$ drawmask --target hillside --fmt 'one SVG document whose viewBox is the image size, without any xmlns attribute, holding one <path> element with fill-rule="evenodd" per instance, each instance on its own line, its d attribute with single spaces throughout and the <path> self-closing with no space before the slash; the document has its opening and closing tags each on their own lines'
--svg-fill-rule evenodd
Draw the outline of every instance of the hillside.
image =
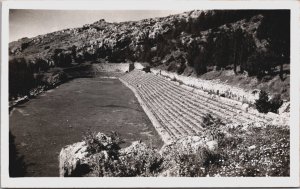
<svg viewBox="0 0 300 189">
<path fill-rule="evenodd" d="M 276 87 L 266 89 L 270 92 L 284 93 L 283 97 L 289 100 L 289 46 L 290 42 L 289 35 L 289 11 L 255 10 L 213 10 L 205 11 L 196 10 L 166 17 L 154 18 L 131 22 L 109 23 L 102 19 L 94 23 L 85 25 L 83 27 L 63 30 L 31 38 L 23 38 L 9 44 L 10 64 L 10 98 L 26 94 L 31 89 L 44 83 L 45 73 L 53 73 L 52 69 L 72 67 L 87 62 L 108 62 L 112 63 L 129 62 L 146 62 L 155 67 L 187 76 L 194 76 L 206 79 L 224 79 L 218 76 L 229 71 L 233 71 L 232 77 L 226 79 L 234 85 L 238 84 L 250 77 L 260 80 L 255 88 L 263 82 L 272 81 Z M 244 77 L 242 81 L 234 79 Z M 252 80 L 244 83 L 249 84 Z"/>
<path fill-rule="evenodd" d="M 9 44 L 9 87 L 11 151 L 10 170 L 23 167 L 25 176 L 59 176 L 84 176 L 127 177 L 138 176 L 233 177 L 249 177 L 290 176 L 290 104 L 289 100 L 290 80 L 290 12 L 286 10 L 194 10 L 180 14 L 163 17 L 117 23 L 109 23 L 102 19 L 94 23 L 77 28 L 63 30 L 31 38 L 23 38 Z M 20 106 L 20 104 L 47 90 L 46 92 Z"/>
</svg>

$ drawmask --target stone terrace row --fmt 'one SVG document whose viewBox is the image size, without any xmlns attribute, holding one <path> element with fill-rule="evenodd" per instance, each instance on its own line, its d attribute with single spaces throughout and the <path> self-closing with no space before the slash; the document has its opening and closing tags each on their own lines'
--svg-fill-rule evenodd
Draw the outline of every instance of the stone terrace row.
<svg viewBox="0 0 300 189">
<path fill-rule="evenodd" d="M 254 122 L 257 123 L 267 123 L 269 120 L 247 112 L 236 106 L 224 103 L 217 99 L 212 98 L 208 95 L 195 93 L 161 76 L 158 76 L 150 73 L 146 73 L 138 70 L 135 70 L 121 77 L 121 79 L 134 88 L 145 104 L 168 134 L 173 138 L 178 138 L 189 135 L 195 135 L 203 129 L 203 125 L 202 118 L 208 113 L 214 116 L 222 119 L 225 123 L 242 124 Z"/>
</svg>

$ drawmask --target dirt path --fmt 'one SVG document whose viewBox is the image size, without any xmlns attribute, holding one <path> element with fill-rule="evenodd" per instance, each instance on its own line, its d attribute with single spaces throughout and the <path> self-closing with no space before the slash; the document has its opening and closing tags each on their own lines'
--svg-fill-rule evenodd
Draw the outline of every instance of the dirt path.
<svg viewBox="0 0 300 189">
<path fill-rule="evenodd" d="M 147 116 L 143 111 L 133 93 L 117 79 L 89 78 L 80 78 L 61 85 L 57 89 L 51 90 L 26 103 L 16 107 L 10 115 L 10 129 L 15 138 L 16 147 L 20 154 L 24 155 L 24 160 L 27 165 L 27 172 L 25 176 L 37 176 L 41 177 L 48 176 L 58 176 L 58 155 L 62 147 L 69 144 L 80 141 L 83 137 L 84 133 L 89 130 L 99 132 L 109 133 L 111 131 L 117 131 L 127 142 L 123 145 L 128 145 L 133 141 L 140 139 L 155 146 L 160 147 L 163 143 Z"/>
</svg>

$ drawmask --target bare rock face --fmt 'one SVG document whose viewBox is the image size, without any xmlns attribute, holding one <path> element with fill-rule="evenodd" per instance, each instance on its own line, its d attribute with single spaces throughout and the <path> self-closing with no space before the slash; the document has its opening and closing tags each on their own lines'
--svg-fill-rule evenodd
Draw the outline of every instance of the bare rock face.
<svg viewBox="0 0 300 189">
<path fill-rule="evenodd" d="M 92 163 L 91 158 L 93 158 L 94 153 L 92 149 L 94 144 L 87 144 L 87 142 L 86 141 L 82 141 L 65 147 L 61 150 L 59 157 L 59 174 L 61 177 L 76 176 L 82 176 L 90 172 L 91 170 Z M 95 135 L 95 139 L 90 139 L 95 141 L 95 145 L 101 149 L 111 145 L 112 138 L 102 133 L 97 133 L 99 134 Z M 106 152 L 102 153 L 104 154 L 103 158 L 107 158 Z M 97 144 L 100 140 L 101 142 L 101 146 Z"/>
<path fill-rule="evenodd" d="M 75 176 L 76 174 L 76 170 L 78 170 L 81 165 L 85 163 L 85 159 L 88 155 L 87 148 L 87 144 L 86 146 L 85 142 L 80 142 L 70 145 L 67 146 L 62 149 L 59 156 L 59 174 L 61 177 L 70 176 Z"/>
</svg>

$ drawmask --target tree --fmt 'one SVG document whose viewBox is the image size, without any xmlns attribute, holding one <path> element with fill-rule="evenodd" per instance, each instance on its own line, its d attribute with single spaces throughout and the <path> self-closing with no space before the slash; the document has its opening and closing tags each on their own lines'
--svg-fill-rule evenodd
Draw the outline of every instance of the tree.
<svg viewBox="0 0 300 189">
<path fill-rule="evenodd" d="M 23 96 L 24 95 L 29 95 L 30 90 L 36 85 L 36 83 L 34 77 L 34 68 L 25 58 L 21 57 L 22 58 L 14 58 L 9 61 L 9 94 L 10 98 L 19 96 L 19 95 Z"/>
<path fill-rule="evenodd" d="M 197 75 L 199 75 L 203 74 L 207 72 L 207 53 L 206 49 L 202 46 L 201 48 L 200 46 L 199 53 L 194 60 L 194 63 L 193 63 L 195 71 L 196 71 Z"/>
<path fill-rule="evenodd" d="M 250 76 L 256 76 L 260 79 L 264 76 L 268 74 L 272 74 L 276 65 L 277 57 L 275 53 L 274 52 L 266 51 L 268 52 L 260 51 L 256 51 L 248 58 L 247 63 L 245 67 L 246 70 Z"/>
<path fill-rule="evenodd" d="M 265 39 L 267 40 L 269 44 L 269 48 L 277 55 L 279 55 L 278 59 L 278 63 L 280 67 L 280 76 L 282 80 L 283 78 L 283 64 L 285 63 L 289 63 L 290 55 L 290 10 L 284 10 L 276 11 L 278 10 L 274 11 L 265 11 L 264 16 L 264 17 L 260 26 L 257 31 L 257 37 L 260 39 Z"/>
<path fill-rule="evenodd" d="M 221 30 L 220 33 L 217 34 L 215 42 L 214 53 L 214 58 L 215 66 L 217 66 L 217 68 L 225 68 L 229 63 L 230 52 L 229 43 L 229 36 L 227 31 L 223 30 Z"/>
<path fill-rule="evenodd" d="M 255 105 L 257 110 L 262 113 L 266 113 L 269 112 L 270 107 L 268 94 L 264 91 L 262 91 L 264 90 L 260 91 L 259 97 L 260 98 L 255 101 Z"/>
<path fill-rule="evenodd" d="M 259 95 L 259 99 L 256 100 L 255 103 L 256 108 L 259 112 L 266 113 L 270 112 L 277 113 L 279 108 L 280 108 L 283 103 L 282 99 L 281 98 L 280 94 L 276 94 L 270 101 L 268 96 L 267 92 L 266 92 L 262 90 Z"/>
</svg>

